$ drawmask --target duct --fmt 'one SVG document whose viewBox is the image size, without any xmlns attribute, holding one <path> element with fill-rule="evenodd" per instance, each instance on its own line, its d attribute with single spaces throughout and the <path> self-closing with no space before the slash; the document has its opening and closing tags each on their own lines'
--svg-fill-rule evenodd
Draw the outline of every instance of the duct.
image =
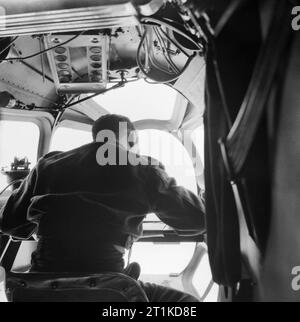
<svg viewBox="0 0 300 322">
<path fill-rule="evenodd" d="M 156 12 L 163 4 L 165 0 L 141 0 L 132 2 L 127 0 L 54 0 L 50 1 L 34 0 L 29 1 L 11 0 L 2 0 L 0 8 L 0 37 L 17 35 L 36 34 L 40 34 L 54 32 L 67 32 L 80 30 L 101 29 L 118 27 L 136 25 L 139 23 L 137 18 L 139 14 L 150 15 Z"/>
</svg>

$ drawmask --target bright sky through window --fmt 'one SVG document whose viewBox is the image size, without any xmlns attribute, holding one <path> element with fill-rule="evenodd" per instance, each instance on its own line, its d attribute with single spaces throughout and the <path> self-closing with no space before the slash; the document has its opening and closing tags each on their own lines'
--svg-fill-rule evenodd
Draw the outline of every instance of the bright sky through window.
<svg viewBox="0 0 300 322">
<path fill-rule="evenodd" d="M 167 85 L 155 84 L 149 84 L 142 80 L 126 84 L 125 87 L 110 91 L 103 95 L 98 96 L 95 100 L 96 102 L 111 113 L 124 115 L 128 117 L 133 121 L 148 119 L 167 120 L 171 119 L 175 105 L 176 99 L 178 93 L 173 89 Z"/>
<path fill-rule="evenodd" d="M 92 136 L 91 132 L 83 130 L 76 129 L 64 127 L 61 127 L 56 130 L 51 142 L 51 146 L 50 150 L 53 151 L 67 151 L 89 143 L 92 142 Z"/>
<path fill-rule="evenodd" d="M 162 131 L 149 129 L 147 130 L 139 131 L 140 154 L 150 156 L 160 161 L 164 165 L 169 176 L 176 178 L 178 184 L 181 185 L 197 194 L 197 187 L 193 165 L 191 158 L 182 143 L 169 133 Z"/>
</svg>

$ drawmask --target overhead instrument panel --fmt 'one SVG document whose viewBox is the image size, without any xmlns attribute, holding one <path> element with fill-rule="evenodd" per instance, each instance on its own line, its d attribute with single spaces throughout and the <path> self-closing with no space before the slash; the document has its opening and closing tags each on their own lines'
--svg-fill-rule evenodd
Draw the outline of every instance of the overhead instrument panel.
<svg viewBox="0 0 300 322">
<path fill-rule="evenodd" d="M 109 44 L 109 37 L 103 33 L 98 32 L 97 34 L 89 35 L 81 35 L 70 41 L 73 37 L 69 35 L 61 35 L 61 34 L 46 36 L 44 42 L 46 49 L 53 48 L 47 51 L 47 56 L 56 87 L 58 93 L 87 93 L 103 91 L 106 87 L 108 82 L 108 66 Z"/>
</svg>

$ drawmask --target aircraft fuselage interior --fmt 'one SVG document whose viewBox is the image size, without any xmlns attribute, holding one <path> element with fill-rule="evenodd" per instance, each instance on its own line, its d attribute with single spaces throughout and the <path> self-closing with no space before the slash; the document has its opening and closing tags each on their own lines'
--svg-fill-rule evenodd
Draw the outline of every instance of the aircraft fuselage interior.
<svg viewBox="0 0 300 322">
<path fill-rule="evenodd" d="M 125 254 L 125 263 L 138 262 L 141 267 L 140 280 L 166 286 L 190 294 L 202 302 L 279 301 L 299 301 L 300 244 L 297 232 L 300 222 L 297 215 L 299 208 L 299 142 L 295 139 L 299 133 L 299 95 L 295 85 L 299 79 L 300 36 L 291 27 L 297 1 L 241 0 L 57 0 L 0 0 L 0 207 L 4 207 L 11 194 L 16 190 L 41 158 L 53 151 L 68 151 L 92 142 L 92 126 L 97 119 L 108 114 L 124 115 L 132 121 L 138 133 L 140 153 L 154 158 L 164 164 L 166 171 L 180 185 L 192 192 L 205 203 L 206 229 L 202 234 L 183 234 L 162 222 L 154 213 L 148 214 L 143 221 L 143 234 Z M 61 276 L 34 277 L 30 272 L 31 256 L 38 244 L 36 235 L 23 240 L 0 233 L 0 301 L 29 301 L 32 295 Z"/>
</svg>

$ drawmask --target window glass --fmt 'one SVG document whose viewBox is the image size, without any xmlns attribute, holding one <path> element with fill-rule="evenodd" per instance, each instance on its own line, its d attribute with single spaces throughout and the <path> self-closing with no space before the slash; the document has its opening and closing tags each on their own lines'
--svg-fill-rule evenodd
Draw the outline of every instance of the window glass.
<svg viewBox="0 0 300 322">
<path fill-rule="evenodd" d="M 141 266 L 143 275 L 151 274 L 150 275 L 177 273 L 181 273 L 186 267 L 189 263 L 193 255 L 195 248 L 195 243 L 168 243 L 164 244 L 160 243 L 158 244 L 143 242 L 133 244 L 131 259 L 131 262 L 138 262 Z"/>
<path fill-rule="evenodd" d="M 11 121 L 2 120 L 0 123 L 0 168 L 4 170 L 10 170 L 11 164 L 14 160 L 15 156 L 20 159 L 27 157 L 30 163 L 30 168 L 34 167 L 37 161 L 37 156 L 39 140 L 40 133 L 37 125 L 31 122 Z M 7 180 L 5 175 L 1 173 L 0 176 L 0 189 L 2 190 L 7 184 Z"/>
<path fill-rule="evenodd" d="M 192 132 L 192 139 L 199 154 L 202 162 L 204 166 L 205 157 L 204 159 L 204 126 L 202 125 L 196 129 Z"/>
<path fill-rule="evenodd" d="M 98 104 L 113 114 L 120 114 L 129 117 L 133 122 L 139 120 L 148 119 L 167 120 L 171 119 L 175 105 L 176 99 L 178 92 L 167 85 L 159 84 L 149 84 L 142 80 L 126 84 L 124 87 L 114 90 L 108 92 L 103 95 L 98 96 L 95 100 Z"/>
<path fill-rule="evenodd" d="M 92 142 L 92 136 L 91 131 L 88 131 L 77 129 L 65 127 L 59 127 L 55 132 L 52 138 L 50 151 L 68 151 L 89 143 Z"/>
<path fill-rule="evenodd" d="M 180 141 L 171 134 L 160 130 L 147 129 L 147 130 L 138 131 L 139 139 L 140 154 L 152 157 L 161 162 L 165 167 L 166 171 L 170 177 L 174 177 L 176 180 L 178 185 L 182 186 L 197 194 L 197 186 L 193 164 L 193 163 L 188 153 Z M 144 221 L 144 230 L 169 230 L 170 227 L 161 222 L 155 214 L 149 214 Z"/>
<path fill-rule="evenodd" d="M 193 163 L 187 151 L 180 141 L 171 134 L 163 131 L 150 129 L 139 131 L 140 154 L 150 156 L 160 161 L 164 165 L 169 176 L 174 177 L 179 185 L 181 185 L 193 192 L 197 194 L 197 187 Z"/>
</svg>

